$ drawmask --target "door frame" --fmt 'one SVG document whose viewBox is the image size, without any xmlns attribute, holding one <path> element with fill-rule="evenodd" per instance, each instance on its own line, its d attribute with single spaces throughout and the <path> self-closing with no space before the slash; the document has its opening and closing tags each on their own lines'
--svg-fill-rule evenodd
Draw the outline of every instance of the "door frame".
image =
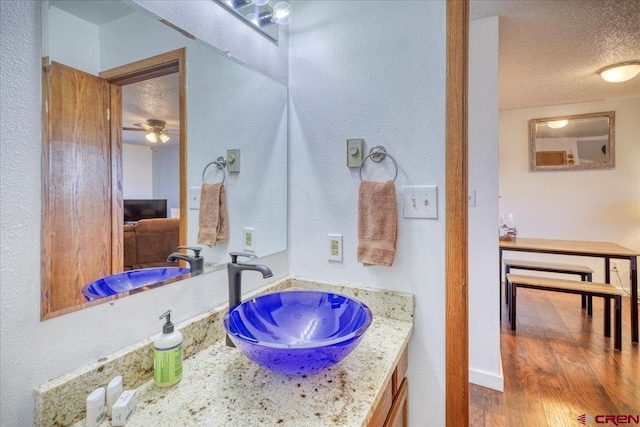
<svg viewBox="0 0 640 427">
<path fill-rule="evenodd" d="M 446 150 L 445 159 L 446 171 L 445 178 L 446 182 L 445 195 L 446 202 L 445 249 L 445 346 L 446 370 L 445 377 L 446 426 L 469 426 L 468 337 L 468 147 L 468 130 L 467 121 L 469 5 L 469 0 L 446 0 L 446 43 L 447 61 L 446 78 L 446 127 L 445 138 Z"/>
<path fill-rule="evenodd" d="M 179 86 L 179 114 L 180 118 L 179 139 L 179 164 L 180 210 L 179 243 L 180 247 L 186 245 L 187 237 L 187 168 L 186 138 L 187 134 L 186 82 L 186 48 L 181 48 L 101 72 L 99 76 L 118 88 L 130 84 L 178 72 Z M 112 226 L 113 233 L 119 236 L 123 233 L 122 211 L 123 207 L 122 184 L 122 119 L 121 115 L 122 107 L 121 96 L 112 97 L 112 118 L 111 122 L 112 130 L 112 165 L 114 184 Z M 123 271 L 123 245 L 113 248 L 114 271 Z M 119 265 L 114 264 L 119 261 Z"/>
</svg>

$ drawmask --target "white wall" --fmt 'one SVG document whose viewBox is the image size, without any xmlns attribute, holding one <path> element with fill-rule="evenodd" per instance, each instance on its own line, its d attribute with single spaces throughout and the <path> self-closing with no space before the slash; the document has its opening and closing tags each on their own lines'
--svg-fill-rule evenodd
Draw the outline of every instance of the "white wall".
<svg viewBox="0 0 640 427">
<path fill-rule="evenodd" d="M 172 208 L 176 209 L 180 209 L 179 162 L 179 144 L 166 145 L 154 147 L 152 152 L 153 184 L 153 199 L 167 199 L 167 205 L 168 215 L 170 216 Z"/>
<path fill-rule="evenodd" d="M 50 7 L 48 11 L 49 17 L 49 33 L 47 39 L 49 51 L 49 55 L 52 60 L 97 76 L 100 70 L 99 65 L 99 51 L 95 48 L 98 44 L 99 31 L 99 27 L 64 11 L 55 7 Z"/>
<path fill-rule="evenodd" d="M 241 150 L 241 173 L 229 173 L 225 186 L 229 219 L 230 241 L 212 247 L 204 246 L 201 254 L 208 262 L 223 263 L 228 261 L 228 253 L 242 251 L 242 232 L 244 227 L 254 228 L 255 254 L 259 256 L 285 250 L 287 243 L 287 197 L 286 193 L 287 171 L 286 165 L 287 153 L 287 89 L 281 82 L 265 76 L 201 42 L 190 40 L 144 13 L 137 12 L 101 26 L 100 31 L 102 69 L 109 69 L 167 51 L 187 46 L 187 133 L 189 142 L 187 149 L 187 188 L 199 188 L 202 184 L 202 172 L 206 165 L 233 148 Z M 197 245 L 199 209 L 188 209 L 187 245 Z M 221 173 L 213 166 L 207 170 L 208 183 L 221 180 Z"/>
<path fill-rule="evenodd" d="M 123 144 L 122 153 L 123 183 L 123 199 L 149 199 L 154 198 L 153 189 L 153 165 L 152 148 L 143 146 L 130 144 Z"/>
<path fill-rule="evenodd" d="M 254 253 L 259 256 L 284 250 L 287 245 L 287 112 L 288 94 L 287 87 L 238 63 L 200 43 L 191 45 L 187 54 L 188 108 L 188 133 L 189 137 L 187 178 L 189 187 L 201 188 L 205 167 L 219 156 L 227 157 L 227 149 L 240 149 L 240 173 L 228 173 L 224 184 L 229 222 L 229 241 L 211 247 L 204 245 L 202 253 L 207 262 L 221 263 L 229 261 L 228 252 L 243 252 L 243 227 L 254 228 Z M 200 209 L 188 209 L 188 243 L 196 246 Z M 222 172 L 213 165 L 206 170 L 205 180 L 210 183 L 222 181 Z"/>
<path fill-rule="evenodd" d="M 292 4 L 295 14 L 290 26 L 290 251 L 291 273 L 296 276 L 345 284 L 410 292 L 416 295 L 415 331 L 410 344 L 409 365 L 409 397 L 410 425 L 443 426 L 445 418 L 444 253 L 445 224 L 444 213 L 445 35 L 445 1 L 297 1 Z M 400 203 L 396 259 L 392 267 L 364 266 L 356 262 L 357 228 L 358 169 L 346 168 L 346 139 L 364 138 L 367 149 L 382 143 L 396 159 L 400 170 L 396 184 L 398 204 L 404 185 L 437 185 L 439 189 L 439 219 L 403 219 Z M 344 262 L 328 262 L 327 233 L 343 234 Z M 368 163 L 365 176 L 374 180 L 386 180 L 394 175 L 390 160 L 382 164 Z"/>
<path fill-rule="evenodd" d="M 499 22 L 498 16 L 470 22 L 469 53 L 469 146 L 468 150 L 469 166 L 469 189 L 476 192 L 476 207 L 469 207 L 469 244 L 469 374 L 470 382 L 502 391 L 504 383 L 500 354 L 500 327 L 499 314 L 501 307 L 498 298 L 498 178 L 498 44 Z"/>
<path fill-rule="evenodd" d="M 135 12 L 100 26 L 100 42 L 99 46 L 100 54 L 100 70 L 104 71 L 167 52 L 184 47 L 190 48 L 195 42 L 143 12 Z"/>
<path fill-rule="evenodd" d="M 220 5 L 213 1 L 190 1 L 187 8 L 182 1 L 168 0 L 132 0 L 136 3 L 176 25 L 207 43 L 229 54 L 240 61 L 282 83 L 287 84 L 288 78 L 288 35 L 286 27 L 281 27 L 279 39 L 277 44 L 262 36 L 232 15 Z"/>
<path fill-rule="evenodd" d="M 635 250 L 640 251 L 640 113 L 640 97 L 630 97 L 583 103 L 501 111 L 499 129 L 499 162 L 500 212 L 513 212 L 519 236 L 529 237 L 600 241 L 611 241 Z M 528 119 L 615 110 L 615 169 L 559 171 L 529 171 L 528 130 Z M 563 262 L 579 263 L 591 266 L 595 271 L 593 281 L 604 281 L 604 262 L 600 259 L 577 257 L 565 257 Z M 629 262 L 621 262 L 621 282 L 616 275 L 612 275 L 612 283 L 629 289 Z M 510 258 L 547 259 L 558 259 L 557 255 L 544 255 L 508 253 Z"/>
<path fill-rule="evenodd" d="M 0 379 L 0 426 L 27 426 L 33 423 L 33 389 L 47 380 L 82 366 L 157 333 L 160 327 L 158 316 L 168 308 L 173 309 L 176 324 L 204 312 L 227 299 L 227 278 L 224 270 L 182 281 L 153 291 L 130 296 L 112 304 L 104 304 L 41 322 L 39 314 L 40 289 L 41 133 L 41 53 L 40 2 L 35 0 L 0 1 L 0 99 L 0 211 L 0 326 L 1 336 Z M 239 36 L 237 41 L 230 36 L 229 43 L 233 50 L 252 58 L 252 64 L 260 71 L 285 70 L 277 75 L 285 79 L 287 67 L 286 37 L 270 49 L 263 49 L 263 37 L 230 14 L 213 13 L 213 2 L 190 2 L 187 8 L 183 2 L 165 1 L 144 2 L 160 10 L 165 18 L 206 40 L 216 41 L 216 35 L 225 30 Z M 264 263 L 270 266 L 276 279 L 289 273 L 287 251 L 264 258 Z M 246 274 L 243 279 L 248 291 L 266 283 L 259 275 Z M 217 28 L 211 29 L 211 22 L 215 22 Z"/>
</svg>

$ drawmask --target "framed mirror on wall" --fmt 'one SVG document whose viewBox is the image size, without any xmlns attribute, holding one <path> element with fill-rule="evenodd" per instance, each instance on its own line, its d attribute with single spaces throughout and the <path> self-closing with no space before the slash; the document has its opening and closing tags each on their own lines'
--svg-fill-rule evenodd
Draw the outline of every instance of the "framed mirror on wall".
<svg viewBox="0 0 640 427">
<path fill-rule="evenodd" d="M 43 208 L 41 316 L 43 320 L 113 299 L 181 281 L 190 275 L 148 282 L 144 286 L 90 302 L 81 289 L 95 280 L 130 270 L 136 271 L 166 263 L 166 257 L 180 245 L 202 246 L 206 273 L 225 266 L 230 251 L 243 251 L 243 229 L 253 229 L 254 244 L 250 250 L 259 257 L 286 250 L 287 204 L 287 88 L 155 16 L 131 1 L 85 2 L 50 0 L 43 2 L 43 115 L 42 204 Z M 227 172 L 225 184 L 229 222 L 229 241 L 210 246 L 197 244 L 199 205 L 189 198 L 200 190 L 204 167 L 220 156 L 226 157 L 229 149 L 240 150 L 242 163 L 238 172 Z M 153 239 L 137 239 L 137 248 L 131 249 L 131 227 L 164 222 Z M 210 167 L 205 180 L 210 183 L 220 180 L 219 172 Z M 155 248 L 157 261 L 148 259 Z M 164 242 L 160 251 L 157 240 Z"/>
<path fill-rule="evenodd" d="M 549 170 L 603 169 L 615 167 L 615 111 L 534 119 L 529 121 L 530 133 L 530 163 L 532 171 Z"/>
</svg>

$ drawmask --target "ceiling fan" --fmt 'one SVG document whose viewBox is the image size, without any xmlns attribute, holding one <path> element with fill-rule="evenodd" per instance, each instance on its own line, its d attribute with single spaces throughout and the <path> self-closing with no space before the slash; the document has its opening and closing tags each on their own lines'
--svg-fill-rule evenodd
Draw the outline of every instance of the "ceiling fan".
<svg viewBox="0 0 640 427">
<path fill-rule="evenodd" d="M 170 138 L 169 133 L 164 129 L 167 123 L 163 120 L 155 119 L 147 119 L 145 123 L 136 123 L 133 125 L 138 127 L 123 127 L 123 130 L 128 131 L 142 131 L 147 132 L 145 137 L 149 142 L 153 143 L 157 143 L 159 139 L 163 143 L 168 142 Z"/>
</svg>

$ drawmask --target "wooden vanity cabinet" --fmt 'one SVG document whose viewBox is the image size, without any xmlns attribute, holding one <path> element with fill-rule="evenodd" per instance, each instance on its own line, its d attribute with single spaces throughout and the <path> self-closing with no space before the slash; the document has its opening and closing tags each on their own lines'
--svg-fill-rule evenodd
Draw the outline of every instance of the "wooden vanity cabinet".
<svg viewBox="0 0 640 427">
<path fill-rule="evenodd" d="M 408 381 L 406 377 L 406 373 L 408 365 L 408 348 L 405 348 L 404 352 L 395 368 L 391 379 L 385 384 L 382 398 L 376 407 L 367 427 L 407 427 L 408 423 L 408 409 L 407 405 L 408 389 Z"/>
</svg>

